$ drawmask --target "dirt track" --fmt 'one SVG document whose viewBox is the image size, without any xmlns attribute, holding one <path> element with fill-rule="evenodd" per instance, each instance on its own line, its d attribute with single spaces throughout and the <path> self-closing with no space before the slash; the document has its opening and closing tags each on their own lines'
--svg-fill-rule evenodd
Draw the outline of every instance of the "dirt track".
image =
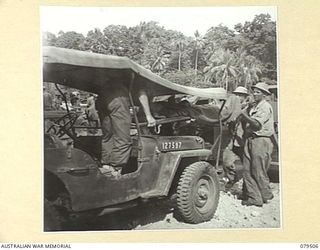
<svg viewBox="0 0 320 250">
<path fill-rule="evenodd" d="M 233 188 L 227 192 L 221 191 L 219 204 L 216 212 L 214 218 L 210 221 L 196 225 L 188 224 L 178 221 L 174 217 L 172 204 L 169 202 L 160 201 L 147 203 L 142 206 L 125 210 L 120 212 L 100 217 L 88 225 L 81 225 L 81 229 L 77 228 L 76 230 L 150 230 L 173 229 L 211 229 L 218 228 L 222 229 L 235 228 L 278 228 L 281 226 L 280 221 L 280 208 L 279 183 L 270 183 L 273 191 L 274 198 L 262 207 L 248 207 L 241 205 L 241 200 L 236 199 L 240 191 L 242 183 L 240 182 L 235 184 Z"/>
<path fill-rule="evenodd" d="M 280 228 L 280 209 L 279 188 L 279 184 L 271 184 L 275 198 L 262 206 L 264 207 L 248 207 L 241 205 L 241 200 L 236 199 L 235 192 L 239 191 L 240 183 L 237 184 L 232 192 L 221 192 L 219 205 L 214 217 L 211 221 L 196 225 L 192 225 L 180 222 L 179 222 L 174 218 L 172 213 L 167 214 L 164 220 L 151 223 L 147 225 L 139 225 L 135 228 L 139 230 L 148 229 L 192 229 L 197 229 L 204 228 L 208 229 L 213 228 Z"/>
</svg>

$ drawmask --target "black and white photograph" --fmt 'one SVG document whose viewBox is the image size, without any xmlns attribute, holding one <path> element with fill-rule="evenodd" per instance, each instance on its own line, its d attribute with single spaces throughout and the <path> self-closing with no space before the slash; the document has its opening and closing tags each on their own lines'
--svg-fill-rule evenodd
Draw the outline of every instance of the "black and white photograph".
<svg viewBox="0 0 320 250">
<path fill-rule="evenodd" d="M 41 204 L 43 208 L 43 232 L 138 230 L 227 229 L 282 229 L 281 169 L 279 148 L 280 138 L 278 109 L 280 102 L 278 98 L 279 83 L 277 6 L 182 7 L 86 7 L 40 6 L 41 45 L 41 96 L 43 104 L 43 180 Z"/>
</svg>

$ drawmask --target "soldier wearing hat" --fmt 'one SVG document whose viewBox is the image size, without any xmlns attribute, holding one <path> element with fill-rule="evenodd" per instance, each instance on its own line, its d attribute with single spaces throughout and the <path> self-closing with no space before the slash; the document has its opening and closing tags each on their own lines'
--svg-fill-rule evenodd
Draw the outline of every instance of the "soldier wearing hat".
<svg viewBox="0 0 320 250">
<path fill-rule="evenodd" d="M 247 88 L 240 86 L 236 88 L 233 92 L 233 94 L 234 94 L 240 97 L 240 98 L 243 102 L 244 100 L 249 94 Z"/>
<path fill-rule="evenodd" d="M 246 139 L 244 147 L 243 165 L 244 167 L 243 178 L 244 182 L 243 191 L 243 205 L 252 206 L 261 206 L 269 200 L 273 199 L 273 195 L 269 185 L 269 180 L 267 173 L 271 160 L 271 155 L 273 148 L 271 137 L 274 133 L 274 126 L 273 111 L 271 105 L 265 100 L 270 94 L 267 83 L 261 82 L 252 87 L 255 105 L 249 112 L 242 112 L 242 120 L 246 122 L 245 133 L 245 137 Z"/>
<path fill-rule="evenodd" d="M 46 86 L 44 84 L 43 86 L 43 96 L 44 110 L 52 110 L 53 108 L 53 98 L 51 94 L 48 90 Z"/>
</svg>

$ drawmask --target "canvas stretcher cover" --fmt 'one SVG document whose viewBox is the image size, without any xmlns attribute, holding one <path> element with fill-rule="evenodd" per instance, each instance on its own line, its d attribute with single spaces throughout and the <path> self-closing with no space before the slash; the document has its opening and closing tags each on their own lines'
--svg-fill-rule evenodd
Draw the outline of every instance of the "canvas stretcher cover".
<svg viewBox="0 0 320 250">
<path fill-rule="evenodd" d="M 168 95 L 182 93 L 206 98 L 223 99 L 227 97 L 226 91 L 222 88 L 197 88 L 179 85 L 171 82 L 165 79 L 125 57 L 106 55 L 82 51 L 47 46 L 43 46 L 43 78 L 44 82 L 52 82 L 67 86 L 81 90 L 98 94 L 102 87 L 111 82 L 123 82 L 129 85 L 133 72 L 135 76 L 132 90 L 134 91 L 134 84 L 141 84 L 148 89 L 152 90 L 154 96 Z"/>
</svg>

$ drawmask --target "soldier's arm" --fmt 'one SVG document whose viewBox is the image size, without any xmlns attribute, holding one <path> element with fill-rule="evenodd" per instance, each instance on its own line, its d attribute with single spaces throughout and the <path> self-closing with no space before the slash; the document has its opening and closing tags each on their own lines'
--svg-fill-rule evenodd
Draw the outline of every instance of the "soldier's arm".
<svg viewBox="0 0 320 250">
<path fill-rule="evenodd" d="M 143 109 L 148 123 L 148 127 L 152 127 L 156 125 L 156 121 L 152 115 L 150 109 L 149 100 L 146 91 L 144 89 L 140 89 L 138 93 L 138 98 L 141 104 Z"/>
<path fill-rule="evenodd" d="M 261 129 L 261 124 L 255 119 L 250 117 L 246 112 L 242 112 L 241 117 L 245 122 L 249 123 L 252 129 L 256 131 Z"/>
</svg>

